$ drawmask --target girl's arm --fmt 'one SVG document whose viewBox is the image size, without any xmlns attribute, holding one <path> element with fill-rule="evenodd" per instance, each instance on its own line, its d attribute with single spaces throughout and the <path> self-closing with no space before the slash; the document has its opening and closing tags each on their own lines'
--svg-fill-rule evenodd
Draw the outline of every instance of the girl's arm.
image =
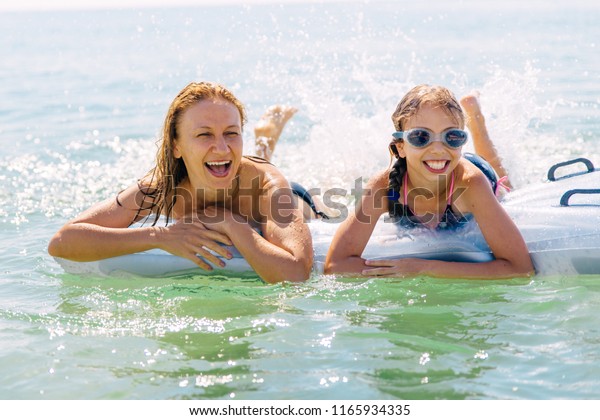
<svg viewBox="0 0 600 420">
<path fill-rule="evenodd" d="M 469 274 L 475 276 L 481 275 L 488 278 L 515 277 L 529 276 L 534 274 L 534 269 L 525 241 L 517 227 L 489 187 L 489 182 L 483 174 L 477 171 L 476 176 L 472 176 L 463 196 L 465 205 L 474 216 L 487 243 L 494 255 L 495 260 L 487 263 L 481 263 L 477 270 L 470 270 Z"/>
<path fill-rule="evenodd" d="M 262 194 L 258 197 L 259 211 L 263 221 L 258 221 L 261 225 L 262 235 L 255 231 L 249 223 L 242 217 L 222 208 L 214 208 L 206 209 L 206 215 L 216 222 L 207 226 L 226 235 L 231 239 L 233 244 L 259 276 L 267 283 L 277 283 L 283 281 L 301 282 L 308 279 L 312 268 L 313 258 L 313 250 L 311 233 L 303 218 L 297 198 L 293 195 L 289 184 L 285 179 L 274 167 L 269 167 L 269 179 L 262 187 Z"/>
<path fill-rule="evenodd" d="M 340 226 L 335 233 L 327 254 L 324 270 L 326 274 L 339 273 L 360 273 L 367 268 L 365 261 L 361 256 L 381 215 L 387 212 L 387 191 L 388 173 L 384 172 L 377 175 L 368 183 L 360 200 L 354 210 Z"/>
<path fill-rule="evenodd" d="M 174 254 L 190 259 L 203 268 L 208 270 L 213 269 L 196 254 L 216 264 L 222 265 L 219 259 L 202 247 L 206 247 L 226 258 L 231 258 L 231 254 L 216 242 L 231 244 L 230 240 L 223 234 L 208 230 L 199 220 L 182 220 L 167 227 L 161 226 L 134 228 L 127 228 L 136 216 L 140 203 L 140 186 L 136 184 L 119 194 L 120 205 L 112 198 L 93 206 L 74 219 L 66 223 L 54 236 L 49 243 L 48 250 L 50 255 L 76 261 L 91 261 L 159 248 Z M 149 211 L 139 213 L 139 216 L 147 216 Z"/>
<path fill-rule="evenodd" d="M 437 277 L 485 279 L 522 277 L 533 275 L 534 269 L 525 242 L 516 226 L 494 195 L 489 187 L 489 183 L 483 174 L 478 174 L 469 178 L 463 193 L 458 199 L 456 204 L 461 211 L 473 214 L 487 243 L 494 255 L 495 260 L 483 263 L 467 263 L 435 261 L 416 259 L 404 259 L 369 261 L 366 264 L 373 268 L 364 271 L 364 275 L 394 276 L 399 274 L 403 276 L 412 275 L 424 275 Z"/>
</svg>

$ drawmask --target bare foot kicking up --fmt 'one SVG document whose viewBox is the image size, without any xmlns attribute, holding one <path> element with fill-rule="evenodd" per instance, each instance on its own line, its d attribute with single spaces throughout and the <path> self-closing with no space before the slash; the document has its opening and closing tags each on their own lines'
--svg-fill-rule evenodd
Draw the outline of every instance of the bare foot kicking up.
<svg viewBox="0 0 600 420">
<path fill-rule="evenodd" d="M 255 137 L 255 147 L 256 155 L 270 161 L 276 145 L 281 133 L 287 122 L 297 111 L 295 107 L 280 105 L 275 105 L 268 108 L 256 125 L 254 129 Z"/>
<path fill-rule="evenodd" d="M 466 124 L 472 136 L 475 152 L 489 162 L 497 173 L 499 177 L 507 176 L 507 171 L 502 165 L 501 160 L 493 143 L 488 133 L 484 117 L 479 100 L 480 95 L 478 91 L 473 91 L 460 99 L 460 103 L 466 114 Z M 510 183 L 507 180 L 504 184 L 510 187 Z"/>
<path fill-rule="evenodd" d="M 463 109 L 469 118 L 474 118 L 478 116 L 483 117 L 479 100 L 480 95 L 479 91 L 474 90 L 460 99 L 460 103 Z"/>
</svg>

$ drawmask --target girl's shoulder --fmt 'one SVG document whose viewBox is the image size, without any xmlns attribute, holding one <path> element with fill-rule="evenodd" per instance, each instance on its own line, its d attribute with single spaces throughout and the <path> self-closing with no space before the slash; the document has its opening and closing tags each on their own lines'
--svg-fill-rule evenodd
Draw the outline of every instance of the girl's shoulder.
<svg viewBox="0 0 600 420">
<path fill-rule="evenodd" d="M 456 178 L 456 182 L 460 185 L 461 184 L 476 186 L 481 184 L 483 186 L 489 187 L 489 181 L 485 174 L 476 166 L 464 157 L 460 159 L 460 160 L 455 171 Z"/>
<path fill-rule="evenodd" d="M 457 207 L 471 208 L 471 203 L 480 201 L 485 197 L 497 201 L 490 185 L 490 181 L 482 171 L 466 159 L 462 158 L 455 170 L 455 190 L 458 194 L 454 203 Z"/>
</svg>

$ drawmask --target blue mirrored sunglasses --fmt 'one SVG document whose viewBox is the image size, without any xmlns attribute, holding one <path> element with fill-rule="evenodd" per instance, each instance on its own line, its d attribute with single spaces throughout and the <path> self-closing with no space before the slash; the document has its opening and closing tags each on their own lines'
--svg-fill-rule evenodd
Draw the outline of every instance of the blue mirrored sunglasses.
<svg viewBox="0 0 600 420">
<path fill-rule="evenodd" d="M 417 148 L 423 148 L 435 141 L 440 141 L 447 146 L 451 148 L 458 148 L 464 145 L 468 138 L 467 132 L 463 130 L 454 128 L 446 130 L 437 135 L 430 130 L 423 128 L 416 128 L 405 131 L 395 131 L 392 135 L 396 141 L 405 140 L 413 146 Z"/>
</svg>

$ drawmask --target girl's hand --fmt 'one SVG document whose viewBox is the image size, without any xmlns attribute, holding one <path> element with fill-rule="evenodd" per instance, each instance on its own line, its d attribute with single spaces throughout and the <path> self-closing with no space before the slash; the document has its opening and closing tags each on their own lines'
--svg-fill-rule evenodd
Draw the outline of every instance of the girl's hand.
<svg viewBox="0 0 600 420">
<path fill-rule="evenodd" d="M 419 274 L 426 260 L 411 258 L 405 258 L 401 259 L 389 259 L 367 260 L 365 261 L 365 265 L 375 268 L 364 269 L 360 274 L 367 276 L 381 276 L 404 277 L 410 277 Z"/>
<path fill-rule="evenodd" d="M 209 271 L 213 269 L 209 262 L 216 266 L 225 267 L 225 262 L 221 260 L 218 256 L 228 259 L 232 259 L 232 254 L 220 244 L 231 245 L 233 244 L 227 235 L 216 230 L 210 228 L 197 217 L 192 216 L 178 220 L 175 224 L 165 227 L 161 227 L 157 228 L 157 237 L 160 248 L 172 254 L 186 258 L 192 261 L 202 268 Z"/>
</svg>

